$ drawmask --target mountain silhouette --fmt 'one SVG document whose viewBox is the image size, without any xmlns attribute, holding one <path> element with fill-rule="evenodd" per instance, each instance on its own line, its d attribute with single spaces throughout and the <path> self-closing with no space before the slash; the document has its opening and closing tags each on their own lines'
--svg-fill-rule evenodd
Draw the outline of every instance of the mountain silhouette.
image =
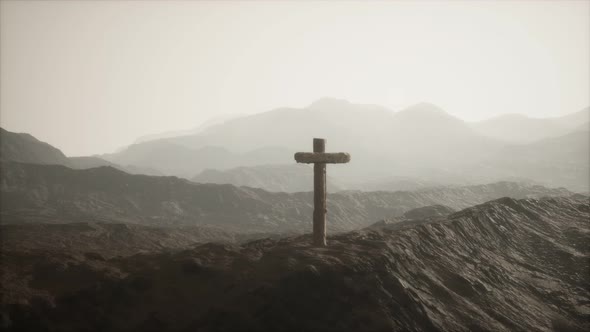
<svg viewBox="0 0 590 332">
<path fill-rule="evenodd" d="M 45 164 L 69 165 L 69 160 L 60 150 L 47 143 L 40 141 L 31 135 L 24 133 L 18 133 L 10 132 L 0 127 L 0 160 L 5 161 L 12 161 L 28 163 Z"/>
<path fill-rule="evenodd" d="M 153 168 L 131 165 L 125 167 L 95 156 L 68 157 L 60 150 L 47 143 L 40 141 L 31 135 L 24 133 L 16 133 L 0 128 L 0 160 L 3 162 L 16 162 L 51 165 L 61 165 L 76 169 L 85 169 L 106 166 L 112 167 L 134 174 L 162 175 L 161 172 Z"/>
</svg>

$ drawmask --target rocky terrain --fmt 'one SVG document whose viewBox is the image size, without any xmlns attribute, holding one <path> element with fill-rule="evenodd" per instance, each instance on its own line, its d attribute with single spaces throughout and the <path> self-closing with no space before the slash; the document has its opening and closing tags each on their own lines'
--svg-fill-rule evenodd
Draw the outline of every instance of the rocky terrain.
<svg viewBox="0 0 590 332">
<path fill-rule="evenodd" d="M 75 170 L 62 166 L 13 163 L 1 163 L 0 188 L 2 197 L 0 203 L 2 222 L 6 224 L 42 222 L 46 223 L 91 222 L 131 223 L 158 226 L 213 226 L 240 233 L 259 233 L 304 232 L 310 230 L 313 207 L 313 196 L 312 192 L 292 193 L 273 193 L 253 188 L 211 184 L 197 184 L 180 178 L 137 175 L 131 175 L 111 167 L 103 167 L 84 170 Z M 486 185 L 428 189 L 413 191 L 383 192 L 348 191 L 328 195 L 328 227 L 330 231 L 349 231 L 367 226 L 379 220 L 399 216 L 411 209 L 437 204 L 441 204 L 457 210 L 505 196 L 516 198 L 571 195 L 568 190 L 503 182 Z"/>
<path fill-rule="evenodd" d="M 45 223 L 0 225 L 2 247 L 17 251 L 40 250 L 58 250 L 73 251 L 83 253 L 92 252 L 103 257 L 126 256 L 144 252 L 155 252 L 170 249 L 183 249 L 198 243 L 207 242 L 234 243 L 238 241 L 236 234 L 211 227 L 190 227 L 168 228 L 138 225 L 134 224 L 98 223 L 83 223 L 51 224 Z"/>
<path fill-rule="evenodd" d="M 62 223 L 58 220 L 44 220 L 43 222 L 10 224 L 0 224 L 0 231 L 2 248 L 14 251 L 64 251 L 95 255 L 105 258 L 110 258 L 118 256 L 128 256 L 141 253 L 154 253 L 162 251 L 184 249 L 191 248 L 200 243 L 213 242 L 231 244 L 239 244 L 258 239 L 269 238 L 282 238 L 301 234 L 284 232 L 280 233 L 235 233 L 219 227 L 211 226 L 189 226 L 169 227 L 147 226 L 137 224 L 125 223 L 92 222 Z M 400 225 L 409 220 L 429 220 L 433 218 L 441 218 L 453 213 L 453 209 L 440 205 L 435 205 L 413 209 L 406 212 L 400 217 L 375 223 L 372 227 L 381 227 L 395 223 Z"/>
<path fill-rule="evenodd" d="M 247 330 L 290 331 L 296 330 L 365 331 L 400 330 L 425 331 L 584 331 L 590 328 L 589 260 L 590 256 L 590 202 L 587 196 L 577 195 L 568 197 L 517 200 L 502 198 L 442 217 L 441 208 L 421 212 L 428 220 L 399 227 L 388 225 L 330 236 L 327 249 L 311 247 L 309 235 L 277 239 L 264 239 L 242 244 L 202 244 L 190 249 L 110 258 L 69 250 L 36 250 L 5 247 L 2 253 L 2 328 L 8 331 L 32 330 L 203 331 Z"/>
</svg>

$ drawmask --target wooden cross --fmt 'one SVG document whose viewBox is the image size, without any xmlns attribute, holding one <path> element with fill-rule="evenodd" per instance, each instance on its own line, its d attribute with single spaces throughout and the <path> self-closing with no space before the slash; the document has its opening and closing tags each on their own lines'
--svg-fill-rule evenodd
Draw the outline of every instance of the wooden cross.
<svg viewBox="0 0 590 332">
<path fill-rule="evenodd" d="M 314 163 L 314 202 L 313 225 L 313 243 L 317 246 L 326 246 L 326 214 L 327 210 L 326 199 L 326 163 L 348 163 L 350 160 L 350 155 L 347 153 L 325 153 L 325 146 L 326 140 L 319 138 L 313 138 L 313 153 L 302 152 L 294 153 L 295 160 L 299 163 Z"/>
</svg>

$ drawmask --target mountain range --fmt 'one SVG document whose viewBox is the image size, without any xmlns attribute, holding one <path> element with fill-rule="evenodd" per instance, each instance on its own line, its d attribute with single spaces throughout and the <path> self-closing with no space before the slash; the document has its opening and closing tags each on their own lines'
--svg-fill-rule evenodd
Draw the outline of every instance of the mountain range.
<svg viewBox="0 0 590 332">
<path fill-rule="evenodd" d="M 588 191 L 590 186 L 585 175 L 590 169 L 587 159 L 581 158 L 577 151 L 590 148 L 586 137 L 588 130 L 588 109 L 560 118 L 542 119 L 543 125 L 536 125 L 538 119 L 519 117 L 521 124 L 517 125 L 509 116 L 477 123 L 469 123 L 450 115 L 434 105 L 426 103 L 418 104 L 396 113 L 380 106 L 355 104 L 335 99 L 321 99 L 304 108 L 283 108 L 229 120 L 191 135 L 164 138 L 132 145 L 120 152 L 100 156 L 116 164 L 135 165 L 159 170 L 168 175 L 174 175 L 191 179 L 207 169 L 226 171 L 236 168 L 293 163 L 293 152 L 311 151 L 311 137 L 327 138 L 327 151 L 345 151 L 353 156 L 350 164 L 330 166 L 329 173 L 335 181 L 350 189 L 362 189 L 365 183 L 379 183 L 388 178 L 402 177 L 417 183 L 474 184 L 505 180 L 520 179 L 555 186 L 563 186 L 576 191 Z M 535 172 L 535 166 L 522 157 L 513 160 L 515 150 L 543 155 L 543 172 Z M 567 144 L 573 144 L 577 148 L 558 151 L 552 148 L 554 141 L 562 139 Z M 217 182 L 232 183 L 233 171 L 228 171 L 224 179 L 217 173 Z M 524 135 L 530 139 L 516 139 L 517 135 Z M 243 183 L 255 182 L 256 175 Z M 545 130 L 546 126 L 557 129 Z"/>
<path fill-rule="evenodd" d="M 190 132 L 172 133 L 147 138 L 115 153 L 96 156 L 67 158 L 61 151 L 26 134 L 11 133 L 3 129 L 0 134 L 2 160 L 43 164 L 57 164 L 78 169 L 109 166 L 134 174 L 171 175 L 206 183 L 220 183 L 250 186 L 272 191 L 296 192 L 311 190 L 310 171 L 294 165 L 293 154 L 299 151 L 311 151 L 311 137 L 327 137 L 327 151 L 344 151 L 352 154 L 352 161 L 345 165 L 329 165 L 328 170 L 332 191 L 344 189 L 375 190 L 408 190 L 436 186 L 485 184 L 500 181 L 520 181 L 584 192 L 590 191 L 590 175 L 588 109 L 557 118 L 535 119 L 513 114 L 475 123 L 469 123 L 450 115 L 434 105 L 426 103 L 418 104 L 398 112 L 394 112 L 380 106 L 355 104 L 342 100 L 325 98 L 317 101 L 305 108 L 283 108 L 257 114 L 220 120 Z"/>
<path fill-rule="evenodd" d="M 313 207 L 313 192 L 291 193 L 274 193 L 255 188 L 213 184 L 199 184 L 175 177 L 132 175 L 111 167 L 102 167 L 83 170 L 76 170 L 58 165 L 45 165 L 4 162 L 1 166 L 1 186 L 0 215 L 4 224 L 16 223 L 116 222 L 158 226 L 214 226 L 241 233 L 268 232 L 274 233 L 291 232 L 308 232 L 311 228 L 311 218 Z M 364 227 L 379 220 L 399 216 L 411 209 L 436 204 L 441 204 L 457 210 L 498 198 L 507 196 L 516 198 L 572 195 L 566 189 L 551 189 L 539 186 L 502 182 L 493 184 L 461 187 L 445 187 L 412 191 L 378 192 L 344 191 L 328 195 L 329 227 L 330 232 L 348 231 Z"/>
</svg>

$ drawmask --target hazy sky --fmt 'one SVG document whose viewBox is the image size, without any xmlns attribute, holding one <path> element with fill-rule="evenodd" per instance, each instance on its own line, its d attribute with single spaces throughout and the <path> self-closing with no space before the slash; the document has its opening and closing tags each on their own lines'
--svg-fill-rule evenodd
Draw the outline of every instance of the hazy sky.
<svg viewBox="0 0 590 332">
<path fill-rule="evenodd" d="M 590 105 L 590 1 L 416 2 L 254 2 L 74 1 L 13 2 L 2 1 L 0 6 L 0 124 L 8 130 L 29 133 L 60 148 L 69 156 L 110 152 L 135 140 L 138 136 L 164 131 L 191 128 L 212 117 L 227 113 L 256 113 L 283 106 L 302 107 L 323 96 L 343 98 L 351 101 L 384 105 L 394 110 L 421 101 L 437 104 L 450 113 L 467 120 L 479 120 L 503 113 L 521 113 L 537 117 L 553 116 L 573 112 Z"/>
</svg>

